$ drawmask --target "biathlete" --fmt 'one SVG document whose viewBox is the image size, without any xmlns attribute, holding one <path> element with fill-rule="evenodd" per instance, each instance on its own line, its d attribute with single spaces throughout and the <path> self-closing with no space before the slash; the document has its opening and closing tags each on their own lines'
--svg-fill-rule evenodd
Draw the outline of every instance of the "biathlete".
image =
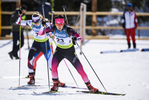
<svg viewBox="0 0 149 100">
<path fill-rule="evenodd" d="M 35 78 L 36 64 L 37 60 L 44 54 L 45 57 L 48 62 L 49 68 L 51 69 L 52 54 L 49 41 L 48 39 L 48 35 L 46 34 L 41 36 L 37 34 L 39 33 L 39 32 L 44 30 L 44 26 L 48 26 L 45 20 L 42 20 L 42 16 L 38 13 L 36 13 L 32 15 L 32 20 L 29 20 L 21 21 L 19 17 L 16 23 L 17 24 L 24 26 L 30 26 L 32 28 L 32 32 L 34 37 L 34 41 L 31 48 L 29 52 L 28 59 L 28 68 L 30 80 L 29 80 L 28 84 L 33 85 L 31 84 L 35 84 L 35 80 L 34 76 Z M 46 53 L 46 45 L 47 47 L 47 56 Z"/>
<path fill-rule="evenodd" d="M 51 91 L 58 91 L 59 83 L 58 71 L 57 69 L 59 64 L 62 60 L 63 59 L 65 58 L 70 61 L 73 66 L 74 66 L 77 71 L 81 76 L 85 84 L 87 85 L 88 89 L 92 91 L 93 92 L 98 92 L 98 89 L 93 87 L 90 82 L 87 75 L 84 70 L 82 65 L 75 52 L 75 50 L 73 42 L 72 37 L 75 37 L 74 40 L 82 40 L 82 39 L 79 34 L 65 24 L 63 15 L 59 15 L 55 17 L 55 25 L 51 26 L 48 28 L 46 28 L 46 32 L 52 32 L 54 33 L 50 36 L 54 37 L 54 39 L 56 43 L 57 46 L 52 59 L 52 72 L 53 88 L 52 86 Z M 39 34 L 42 35 L 40 36 L 44 35 L 44 32 L 43 32 Z M 63 83 L 63 86 L 65 86 L 65 83 Z"/>
</svg>

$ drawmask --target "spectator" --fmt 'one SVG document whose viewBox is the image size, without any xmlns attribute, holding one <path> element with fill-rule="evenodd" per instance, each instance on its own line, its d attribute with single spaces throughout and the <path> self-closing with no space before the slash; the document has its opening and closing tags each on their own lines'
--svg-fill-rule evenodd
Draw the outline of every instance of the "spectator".
<svg viewBox="0 0 149 100">
<path fill-rule="evenodd" d="M 135 31 L 137 27 L 138 23 L 136 14 L 134 10 L 132 9 L 133 5 L 130 3 L 128 3 L 127 6 L 127 8 L 123 15 L 122 20 L 123 27 L 126 33 L 127 38 L 128 48 L 132 47 L 131 46 L 130 40 L 130 36 L 131 36 L 133 44 L 133 48 L 136 48 L 136 41 L 135 36 L 136 32 Z"/>
<path fill-rule="evenodd" d="M 25 15 L 27 8 L 25 5 L 22 5 L 21 9 L 19 9 L 17 8 L 15 12 L 11 15 L 11 21 L 10 22 L 12 26 L 12 30 L 13 42 L 13 46 L 12 51 L 8 53 L 11 59 L 13 59 L 14 56 L 16 59 L 19 59 L 18 55 L 19 47 L 20 44 L 16 43 L 19 41 L 19 34 L 21 30 L 21 47 L 23 47 L 24 43 L 24 37 L 23 32 L 24 28 L 22 26 L 20 31 L 20 25 L 15 24 L 16 20 L 17 22 L 18 16 L 22 15 L 21 16 L 21 20 L 25 20 L 26 19 L 26 15 Z"/>
</svg>

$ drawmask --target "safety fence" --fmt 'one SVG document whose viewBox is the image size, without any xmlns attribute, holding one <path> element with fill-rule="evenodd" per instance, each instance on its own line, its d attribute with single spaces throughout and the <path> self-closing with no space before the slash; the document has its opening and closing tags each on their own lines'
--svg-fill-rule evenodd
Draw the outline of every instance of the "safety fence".
<svg viewBox="0 0 149 100">
<path fill-rule="evenodd" d="M 91 16 L 95 15 L 98 16 L 104 16 L 109 15 L 113 16 L 117 15 L 121 15 L 124 13 L 122 12 L 86 12 L 86 15 L 90 15 Z M 85 26 L 85 29 L 117 29 L 121 30 L 124 29 L 120 26 Z M 71 16 L 78 15 L 81 13 L 79 12 L 73 12 L 67 11 L 66 14 L 67 15 Z M 10 15 L 14 12 L 10 11 L 1 11 L 0 16 L 3 15 Z M 144 13 L 136 12 L 136 15 L 139 16 L 149 16 L 149 13 Z M 0 30 L 3 29 L 10 29 L 13 27 L 9 26 L 0 26 Z M 149 29 L 148 25 L 147 27 L 139 27 L 136 29 L 141 30 L 149 30 Z M 28 11 L 27 10 L 26 15 L 31 15 L 36 12 L 34 11 Z M 53 13 L 55 14 L 53 15 L 57 15 L 62 14 L 65 12 L 57 11 Z M 78 29 L 81 27 L 77 26 L 79 27 L 74 26 L 70 26 L 70 27 Z M 50 11 L 49 14 L 51 15 Z M 1 21 L 2 19 L 3 18 L 0 19 Z"/>
</svg>

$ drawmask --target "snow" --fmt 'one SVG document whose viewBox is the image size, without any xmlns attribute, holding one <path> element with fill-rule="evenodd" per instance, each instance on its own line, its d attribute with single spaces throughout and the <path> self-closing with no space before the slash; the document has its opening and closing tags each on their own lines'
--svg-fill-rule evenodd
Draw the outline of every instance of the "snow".
<svg viewBox="0 0 149 100">
<path fill-rule="evenodd" d="M 126 93 L 126 96 L 110 96 L 94 94 L 89 94 L 77 93 L 74 91 L 82 89 L 60 88 L 59 87 L 59 91 L 63 91 L 65 93 L 49 94 L 47 95 L 43 94 L 39 95 L 32 92 L 34 91 L 38 93 L 45 92 L 49 90 L 47 78 L 47 67 L 45 58 L 43 56 L 39 59 L 37 63 L 36 78 L 36 84 L 42 86 L 32 87 L 18 87 L 19 81 L 18 77 L 19 73 L 19 60 L 11 60 L 8 55 L 12 48 L 12 44 L 11 40 L 0 40 L 0 58 L 1 58 L 0 62 L 1 66 L 0 73 L 0 99 L 3 100 L 42 100 L 40 99 L 47 100 L 86 100 L 116 100 L 149 100 L 149 74 L 148 76 L 149 70 L 149 52 L 141 52 L 140 50 L 143 48 L 149 48 L 149 40 L 137 40 L 137 47 L 139 51 L 132 52 L 118 53 L 114 53 L 100 54 L 101 51 L 114 50 L 118 51 L 123 49 L 127 49 L 127 45 L 126 40 L 91 40 L 86 43 L 83 47 L 83 51 L 86 56 L 101 80 L 108 92 Z M 103 87 L 97 79 L 95 75 L 85 59 L 84 56 L 79 54 L 80 50 L 76 47 L 76 51 L 78 56 L 81 61 L 88 76 L 93 86 L 98 88 L 99 90 L 104 91 Z M 28 55 L 27 44 L 27 40 L 25 40 L 25 44 L 21 50 L 21 78 L 20 85 L 26 85 L 29 79 L 22 78 L 28 75 L 27 60 Z M 64 82 L 70 86 L 76 86 L 76 85 L 71 76 L 63 60 L 59 66 L 58 71 L 59 69 L 59 77 L 60 81 Z M 67 63 L 79 86 L 79 87 L 86 88 L 86 87 L 82 80 L 80 76 L 75 70 L 69 62 L 65 60 Z M 51 74 L 50 72 L 50 83 L 52 86 Z M 34 40 L 30 39 L 30 47 L 33 41 Z"/>
</svg>

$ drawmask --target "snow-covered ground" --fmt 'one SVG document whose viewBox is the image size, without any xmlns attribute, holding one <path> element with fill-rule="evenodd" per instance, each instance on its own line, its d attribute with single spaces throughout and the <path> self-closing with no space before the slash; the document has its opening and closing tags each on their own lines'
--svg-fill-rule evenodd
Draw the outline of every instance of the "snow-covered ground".
<svg viewBox="0 0 149 100">
<path fill-rule="evenodd" d="M 110 96 L 94 94 L 89 94 L 77 93 L 74 91 L 82 89 L 59 88 L 59 90 L 65 92 L 63 93 L 52 94 L 46 95 L 44 94 L 40 95 L 34 94 L 33 91 L 38 92 L 44 92 L 49 90 L 47 78 L 47 70 L 46 61 L 43 56 L 39 59 L 37 63 L 36 80 L 36 85 L 41 85 L 36 87 L 23 87 L 18 88 L 19 81 L 18 77 L 19 73 L 19 60 L 11 60 L 8 55 L 8 53 L 12 48 L 12 44 L 11 40 L 0 40 L 0 96 L 0 100 L 94 100 L 149 100 L 149 52 L 143 52 L 139 51 L 133 52 L 118 53 L 114 53 L 100 54 L 101 51 L 114 50 L 119 50 L 127 48 L 126 40 L 92 40 L 88 41 L 83 47 L 83 51 L 101 80 L 108 92 L 126 93 L 126 96 Z M 20 85 L 26 85 L 29 79 L 22 78 L 27 76 L 28 72 L 27 63 L 28 52 L 27 47 L 27 42 L 25 39 L 25 44 L 21 51 L 21 80 Z M 79 54 L 80 52 L 76 46 L 76 51 L 93 86 L 98 88 L 99 90 L 104 91 L 103 87 L 102 87 L 92 70 L 83 56 Z M 62 61 L 59 66 L 58 71 L 59 69 L 59 77 L 60 81 L 64 82 L 68 85 L 72 86 L 76 86 L 76 85 L 71 76 L 64 62 Z M 80 76 L 75 70 L 70 63 L 66 60 L 67 63 L 76 80 L 79 87 L 85 88 L 86 87 L 82 80 Z M 143 48 L 149 48 L 149 40 L 137 40 L 137 47 L 140 51 Z M 50 72 L 50 83 L 52 86 L 51 74 Z M 34 40 L 30 40 L 30 47 L 33 41 Z"/>
</svg>

